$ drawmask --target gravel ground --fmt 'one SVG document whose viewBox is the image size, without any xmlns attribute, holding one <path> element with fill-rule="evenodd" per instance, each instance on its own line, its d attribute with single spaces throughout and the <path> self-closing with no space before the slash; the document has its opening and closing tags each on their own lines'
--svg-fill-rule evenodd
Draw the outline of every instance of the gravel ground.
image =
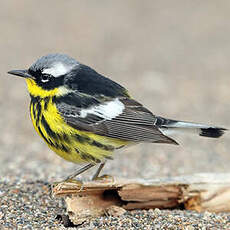
<svg viewBox="0 0 230 230">
<path fill-rule="evenodd" d="M 39 2 L 27 0 L 3 0 L 0 9 L 0 26 L 1 30 L 0 43 L 0 127 L 1 133 L 0 146 L 0 224 L 2 229 L 64 229 L 63 225 L 55 216 L 64 214 L 62 200 L 50 199 L 48 185 L 63 178 L 74 170 L 76 166 L 61 159 L 50 151 L 34 131 L 30 121 L 28 108 L 29 97 L 23 80 L 7 76 L 6 72 L 12 69 L 26 68 L 39 57 L 48 53 L 60 52 L 69 54 L 81 62 L 89 65 L 128 88 L 133 96 L 156 114 L 174 119 L 215 124 L 229 128 L 230 74 L 230 33 L 229 20 L 230 2 L 226 0 L 220 1 L 178 1 L 140 1 L 136 0 L 118 1 L 83 1 L 71 0 L 64 2 L 52 0 Z M 173 146 L 144 144 L 132 147 L 117 154 L 114 161 L 108 162 L 103 173 L 131 178 L 135 177 L 148 178 L 205 172 L 229 172 L 229 132 L 222 139 L 213 140 L 187 135 L 176 137 L 181 146 Z M 104 217 L 88 221 L 77 228 L 85 229 L 230 229 L 229 214 L 198 213 L 178 210 L 151 210 L 127 212 L 121 217 Z M 85 179 L 93 174 L 93 169 L 83 175 Z"/>
<path fill-rule="evenodd" d="M 47 182 L 35 180 L 31 181 L 22 179 L 12 180 L 5 180 L 0 184 L 1 200 L 0 223 L 6 229 L 65 229 L 62 222 L 58 216 L 64 215 L 63 204 L 62 199 L 52 199 L 50 195 L 49 187 Z M 151 209 L 149 210 L 139 210 L 128 212 L 128 211 L 119 217 L 107 216 L 89 220 L 78 226 L 74 226 L 70 223 L 66 222 L 66 226 L 83 230 L 84 229 L 164 229 L 169 229 L 173 230 L 180 229 L 184 230 L 207 229 L 230 229 L 230 214 L 216 214 L 208 212 L 200 213 L 190 211 L 174 210 L 167 210 Z"/>
<path fill-rule="evenodd" d="M 0 185 L 1 200 L 0 223 L 6 229 L 46 229 L 65 229 L 62 222 L 58 216 L 64 215 L 63 204 L 62 199 L 52 199 L 50 195 L 49 184 L 43 181 L 22 179 L 10 180 L 5 179 Z M 230 229 L 230 215 L 226 213 L 218 214 L 214 214 L 209 212 L 199 213 L 190 211 L 174 210 L 167 210 L 151 209 L 149 210 L 140 210 L 128 212 L 128 211 L 119 217 L 107 216 L 94 219 L 87 221 L 81 225 L 75 227 L 79 229 L 160 229 L 182 229 L 186 230 L 205 229 Z M 67 226 L 73 227 L 69 222 Z"/>
</svg>

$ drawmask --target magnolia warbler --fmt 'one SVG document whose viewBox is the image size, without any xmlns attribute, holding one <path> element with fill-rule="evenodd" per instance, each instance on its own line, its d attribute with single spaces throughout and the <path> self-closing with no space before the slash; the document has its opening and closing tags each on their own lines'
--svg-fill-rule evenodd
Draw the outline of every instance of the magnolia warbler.
<svg viewBox="0 0 230 230">
<path fill-rule="evenodd" d="M 111 159 L 115 150 L 132 144 L 144 142 L 159 143 L 178 144 L 176 141 L 166 135 L 172 131 L 176 132 L 193 131 L 201 136 L 216 138 L 220 137 L 226 129 L 218 127 L 188 122 L 172 120 L 157 116 L 131 97 L 126 89 L 117 83 L 98 73 L 93 69 L 64 54 L 50 54 L 39 59 L 28 69 L 24 70 L 12 70 L 7 73 L 25 78 L 31 99 L 30 108 L 30 113 L 33 125 L 35 129 L 53 151 L 66 160 L 76 163 L 85 163 L 85 166 L 71 174 L 67 179 L 73 178 L 83 172 L 99 163 L 101 164 L 94 176 L 95 179 L 99 174 L 105 163 L 106 159 Z"/>
</svg>

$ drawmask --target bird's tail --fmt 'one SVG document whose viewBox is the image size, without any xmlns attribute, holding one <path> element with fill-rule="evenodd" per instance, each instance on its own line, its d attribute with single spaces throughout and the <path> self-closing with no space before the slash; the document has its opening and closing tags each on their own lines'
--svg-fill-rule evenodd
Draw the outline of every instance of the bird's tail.
<svg viewBox="0 0 230 230">
<path fill-rule="evenodd" d="M 219 127 L 207 125 L 196 123 L 182 121 L 178 121 L 169 119 L 166 119 L 161 117 L 157 117 L 157 119 L 155 125 L 161 130 L 163 134 L 168 135 L 175 133 L 175 134 L 183 132 L 190 132 L 195 133 L 201 136 L 213 138 L 218 138 L 224 134 L 224 130 L 225 132 L 227 129 Z"/>
</svg>

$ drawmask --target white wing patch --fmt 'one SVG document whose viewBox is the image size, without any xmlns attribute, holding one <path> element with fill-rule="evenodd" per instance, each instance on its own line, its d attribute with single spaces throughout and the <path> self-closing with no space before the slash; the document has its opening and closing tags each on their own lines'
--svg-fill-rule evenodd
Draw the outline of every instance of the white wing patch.
<svg viewBox="0 0 230 230">
<path fill-rule="evenodd" d="M 69 70 L 71 70 L 73 66 L 64 65 L 64 64 L 59 62 L 57 63 L 56 63 L 50 68 L 45 69 L 41 72 L 44 74 L 49 74 L 53 76 L 53 77 L 57 77 L 63 75 L 64 75 L 69 72 L 71 71 Z"/>
<path fill-rule="evenodd" d="M 92 108 L 86 109 L 81 110 L 80 115 L 80 117 L 84 118 L 89 114 L 93 114 L 97 116 L 101 117 L 105 119 L 110 120 L 116 117 L 122 113 L 125 107 L 123 103 L 117 98 L 114 100 L 101 105 L 90 107 Z"/>
</svg>

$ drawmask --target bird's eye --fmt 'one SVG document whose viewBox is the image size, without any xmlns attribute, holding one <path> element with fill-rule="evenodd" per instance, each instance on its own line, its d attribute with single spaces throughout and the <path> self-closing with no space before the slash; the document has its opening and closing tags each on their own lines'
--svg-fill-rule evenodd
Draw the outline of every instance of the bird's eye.
<svg viewBox="0 0 230 230">
<path fill-rule="evenodd" d="M 44 83 L 48 82 L 50 80 L 51 76 L 52 75 L 46 74 L 42 74 L 41 77 L 41 81 Z"/>
</svg>

